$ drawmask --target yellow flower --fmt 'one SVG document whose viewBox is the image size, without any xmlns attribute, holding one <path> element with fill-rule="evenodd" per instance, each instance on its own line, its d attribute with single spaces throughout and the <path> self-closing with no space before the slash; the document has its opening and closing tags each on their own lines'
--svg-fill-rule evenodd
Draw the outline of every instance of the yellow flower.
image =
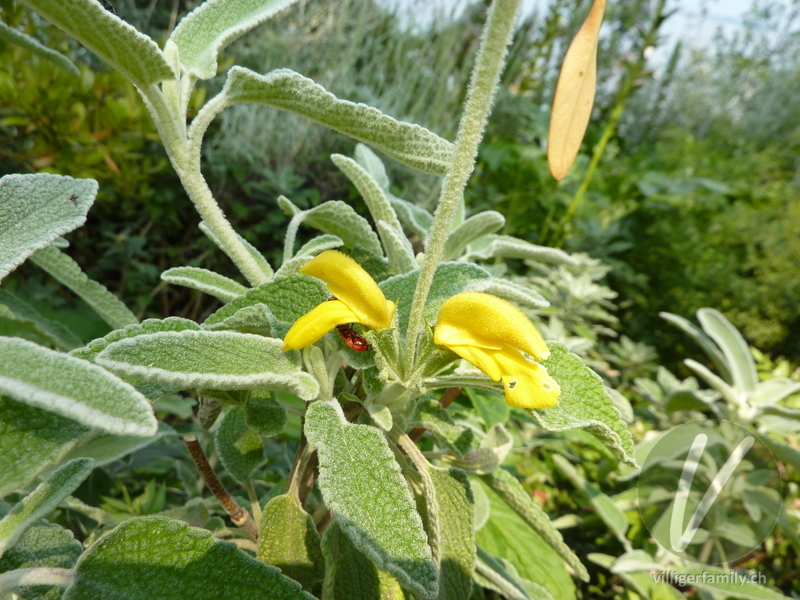
<svg viewBox="0 0 800 600">
<path fill-rule="evenodd" d="M 376 282 L 355 260 L 335 250 L 328 250 L 320 254 L 301 268 L 300 273 L 318 278 L 326 282 L 329 291 L 337 299 L 324 302 L 313 309 L 295 322 L 285 336 L 283 351 L 300 349 L 316 342 L 337 325 L 353 323 L 359 323 L 373 329 L 383 329 L 391 325 L 396 304 L 386 299 Z"/>
<path fill-rule="evenodd" d="M 485 373 L 493 382 L 502 380 L 507 404 L 524 408 L 543 408 L 557 405 L 560 390 L 558 384 L 549 376 L 544 366 L 526 359 L 521 350 L 538 360 L 548 359 L 549 351 L 542 337 L 527 317 L 509 302 L 485 293 L 470 292 L 458 294 L 445 301 L 440 310 L 434 333 L 434 342 L 451 350 Z"/>
</svg>

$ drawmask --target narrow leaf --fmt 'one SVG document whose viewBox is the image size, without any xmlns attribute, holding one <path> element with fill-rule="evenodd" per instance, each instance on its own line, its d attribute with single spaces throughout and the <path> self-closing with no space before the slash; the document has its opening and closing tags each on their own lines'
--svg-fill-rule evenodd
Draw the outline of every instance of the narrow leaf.
<svg viewBox="0 0 800 600">
<path fill-rule="evenodd" d="M 444 261 L 454 260 L 460 257 L 465 248 L 471 243 L 477 239 L 486 235 L 491 234 L 503 227 L 505 223 L 505 219 L 503 215 L 495 211 L 484 211 L 469 218 L 454 230 L 450 234 L 445 244 L 442 259 Z"/>
<path fill-rule="evenodd" d="M 453 145 L 430 131 L 418 125 L 398 121 L 369 106 L 338 99 L 314 81 L 287 69 L 278 69 L 263 76 L 242 67 L 232 67 L 222 93 L 227 106 L 240 102 L 258 103 L 278 107 L 311 119 L 334 130 L 366 143 L 407 165 L 427 173 L 445 175 L 452 159 Z"/>
<path fill-rule="evenodd" d="M 370 426 L 350 424 L 346 421 L 338 403 L 318 402 L 310 404 L 306 414 L 306 435 L 309 441 L 318 451 L 320 467 L 318 483 L 326 504 L 331 509 L 354 546 L 372 560 L 378 568 L 389 572 L 406 588 L 426 598 L 437 594 L 437 569 L 433 562 L 420 517 L 416 511 L 414 501 L 386 440 L 380 431 Z"/>
<path fill-rule="evenodd" d="M 563 344 L 549 341 L 548 346 L 551 351 L 549 359 L 543 362 L 548 372 L 559 384 L 561 391 L 558 404 L 554 407 L 529 411 L 542 427 L 551 431 L 564 431 L 568 429 L 579 428 L 585 429 L 593 434 L 611 449 L 619 460 L 635 467 L 637 463 L 633 457 L 633 439 L 607 391 L 601 378 L 583 363 L 578 356 L 569 352 Z"/>
<path fill-rule="evenodd" d="M 388 200 L 384 189 L 372 177 L 369 172 L 353 159 L 339 154 L 333 154 L 331 158 L 335 165 L 350 179 L 364 199 L 376 225 L 381 219 L 398 232 L 402 234 L 402 228 L 395 212 Z"/>
<path fill-rule="evenodd" d="M 254 260 L 264 275 L 269 279 L 273 277 L 273 269 L 263 255 L 251 244 L 237 233 L 237 237 Z M 218 248 L 225 250 L 221 242 L 203 220 L 199 226 L 202 232 L 217 245 Z"/>
<path fill-rule="evenodd" d="M 721 394 L 727 402 L 737 405 L 741 403 L 744 399 L 744 392 L 739 392 L 713 373 L 703 365 L 691 359 L 687 359 L 683 362 L 710 386 Z"/>
<path fill-rule="evenodd" d="M 702 308 L 697 311 L 698 319 L 706 333 L 713 339 L 722 351 L 731 370 L 731 374 L 734 385 L 741 390 L 748 392 L 754 391 L 759 381 L 754 359 L 747 343 L 737 328 L 718 311 L 711 308 Z"/>
<path fill-rule="evenodd" d="M 229 302 L 235 298 L 245 293 L 248 288 L 229 278 L 214 272 L 205 269 L 192 267 L 178 267 L 166 270 L 161 275 L 161 279 L 167 282 L 195 289 L 213 296 L 225 302 Z"/>
<path fill-rule="evenodd" d="M 551 174 L 557 180 L 563 179 L 567 174 L 577 155 L 591 115 L 596 86 L 597 46 L 606 0 L 594 0 L 588 16 L 573 40 L 564 58 L 554 97 L 548 136 L 548 163 Z"/>
<path fill-rule="evenodd" d="M 94 201 L 98 187 L 97 181 L 89 179 L 79 179 L 49 174 L 15 175 L 0 177 L 0 280 L 12 271 L 37 250 L 43 249 L 60 236 L 85 224 L 87 213 Z"/>
<path fill-rule="evenodd" d="M 309 256 L 312 257 L 317 255 L 326 250 L 339 248 L 344 244 L 343 240 L 334 235 L 324 234 L 314 238 L 305 244 L 298 250 L 297 255 Z"/>
<path fill-rule="evenodd" d="M 299 584 L 280 574 L 279 570 L 264 564 L 242 552 L 234 544 L 216 540 L 209 531 L 191 527 L 180 521 L 154 516 L 130 519 L 101 537 L 88 548 L 76 565 L 76 581 L 65 593 L 64 600 L 107 600 L 114 598 L 129 600 L 184 600 L 189 597 L 195 600 L 217 600 L 221 598 L 236 598 L 240 600 L 314 600 L 302 591 Z"/>
<path fill-rule="evenodd" d="M 446 410 L 442 408 L 438 401 L 430 399 L 424 399 L 419 402 L 413 419 L 407 425 L 414 427 L 423 427 L 432 433 L 439 442 L 459 456 L 463 457 L 470 449 L 475 436 L 474 432 L 471 428 L 458 425 L 454 422 Z"/>
<path fill-rule="evenodd" d="M 43 45 L 36 39 L 12 28 L 0 20 L 0 38 L 23 47 L 49 61 L 73 75 L 80 76 L 80 72 L 73 62 L 64 55 Z"/>
<path fill-rule="evenodd" d="M 560 264 L 572 266 L 577 266 L 579 261 L 560 249 L 540 246 L 509 236 L 492 234 L 483 237 L 470 244 L 469 252 L 465 255 L 464 259 L 517 258 L 551 264 Z"/>
<path fill-rule="evenodd" d="M 543 297 L 539 292 L 527 286 L 522 285 L 510 280 L 494 278 L 484 292 L 500 297 L 516 304 L 538 308 L 546 308 L 550 306 L 550 302 Z"/>
<path fill-rule="evenodd" d="M 210 388 L 225 390 L 259 389 L 291 392 L 307 400 L 314 399 L 319 390 L 316 380 L 300 369 L 296 353 L 283 353 L 282 340 L 228 331 L 187 331 L 163 332 L 122 339 L 109 345 L 97 355 L 95 362 L 127 377 L 164 384 L 179 386 L 183 389 Z"/>
<path fill-rule="evenodd" d="M 215 437 L 215 448 L 226 471 L 241 483 L 247 483 L 255 472 L 266 460 L 263 443 L 259 434 L 247 425 L 243 407 L 235 406 L 225 414 Z"/>
<path fill-rule="evenodd" d="M 410 232 L 418 237 L 423 242 L 427 241 L 428 234 L 433 221 L 433 217 L 430 212 L 412 203 L 389 194 L 389 200 L 397 215 L 400 221 Z"/>
<path fill-rule="evenodd" d="M 477 547 L 477 559 L 475 575 L 475 580 L 478 585 L 499 593 L 509 600 L 532 600 L 517 577 L 515 577 L 506 570 L 503 561 L 490 555 L 483 548 Z"/>
<path fill-rule="evenodd" d="M 659 316 L 676 326 L 692 337 L 701 347 L 706 354 L 712 359 L 719 372 L 726 381 L 732 381 L 731 372 L 726 359 L 717 345 L 707 336 L 705 332 L 686 319 L 677 315 L 666 312 L 660 312 Z"/>
<path fill-rule="evenodd" d="M 249 31 L 293 4 L 297 0 L 207 0 L 181 20 L 173 32 L 168 42 L 176 45 L 182 71 L 198 79 L 209 79 L 217 75 L 217 56 L 228 45 Z"/>
<path fill-rule="evenodd" d="M 15 545 L 28 530 L 55 509 L 62 500 L 73 492 L 91 472 L 94 466 L 94 461 L 90 459 L 76 459 L 65 464 L 54 472 L 30 494 L 17 503 L 5 517 L 0 520 L 0 558 L 6 550 Z"/>
<path fill-rule="evenodd" d="M 410 272 L 419 268 L 414 258 L 413 250 L 408 240 L 403 233 L 398 231 L 384 221 L 377 221 L 377 227 L 392 271 L 396 274 L 401 274 Z"/>
<path fill-rule="evenodd" d="M 31 258 L 32 262 L 47 272 L 55 279 L 69 288 L 80 297 L 107 323 L 113 328 L 121 328 L 127 325 L 138 323 L 138 319 L 119 298 L 99 283 L 88 278 L 81 270 L 78 264 L 71 258 L 54 247 L 50 246 L 35 253 Z"/>
<path fill-rule="evenodd" d="M 346 203 L 339 201 L 328 201 L 304 212 L 303 223 L 326 233 L 334 235 L 341 239 L 346 247 L 352 248 L 359 244 L 372 253 L 382 256 L 383 252 L 378 237 L 366 219 L 359 215 Z"/>
<path fill-rule="evenodd" d="M 0 319 L 9 321 L 20 327 L 37 335 L 62 350 L 69 350 L 81 345 L 81 341 L 76 335 L 60 322 L 45 318 L 31 306 L 15 295 L 6 290 L 0 289 Z"/>
<path fill-rule="evenodd" d="M 104 9 L 101 3 L 94 0 L 70 0 L 69 10 L 64 10 L 63 0 L 22 0 L 22 3 L 30 7 L 80 42 L 121 73 L 138 87 L 143 88 L 167 79 L 173 79 L 175 75 L 164 54 L 154 41 L 117 16 Z"/>
<path fill-rule="evenodd" d="M 367 146 L 361 143 L 357 143 L 354 156 L 356 161 L 385 192 L 389 192 L 390 182 L 384 165 L 380 158 Z"/>
<path fill-rule="evenodd" d="M 47 349 L 27 341 L 15 338 L 0 338 L 0 393 L 33 406 L 48 410 L 98 430 L 118 435 L 151 436 L 156 432 L 157 424 L 149 401 L 131 386 L 100 367 L 74 357 Z"/>
</svg>

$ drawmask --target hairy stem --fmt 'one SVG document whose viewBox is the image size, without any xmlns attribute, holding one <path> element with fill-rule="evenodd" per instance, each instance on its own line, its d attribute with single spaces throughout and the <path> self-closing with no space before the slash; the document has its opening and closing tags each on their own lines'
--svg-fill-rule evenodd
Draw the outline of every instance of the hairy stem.
<svg viewBox="0 0 800 600">
<path fill-rule="evenodd" d="M 477 152 L 493 102 L 521 0 L 494 0 L 490 8 L 475 66 L 472 72 L 471 79 L 455 145 L 453 162 L 444 182 L 425 251 L 425 258 L 417 284 L 410 314 L 405 357 L 405 373 L 413 373 L 418 339 L 423 325 L 423 311 L 435 272 L 440 259 L 456 213 L 462 201 L 464 189 L 473 170 Z"/>
</svg>

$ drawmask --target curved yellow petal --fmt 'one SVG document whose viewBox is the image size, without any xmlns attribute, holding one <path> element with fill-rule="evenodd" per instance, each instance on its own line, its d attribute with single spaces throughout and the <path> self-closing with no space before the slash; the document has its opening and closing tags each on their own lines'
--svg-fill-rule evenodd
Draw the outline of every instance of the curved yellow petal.
<svg viewBox="0 0 800 600">
<path fill-rule="evenodd" d="M 284 339 L 283 351 L 300 349 L 315 343 L 337 325 L 357 322 L 357 315 L 344 303 L 338 300 L 333 300 L 322 303 L 298 319 L 289 330 Z"/>
<path fill-rule="evenodd" d="M 547 359 L 550 353 L 542 337 L 525 314 L 511 303 L 492 295 L 478 292 L 467 292 L 453 296 L 444 302 L 440 310 L 434 336 L 435 343 L 450 347 L 452 342 L 459 344 L 470 344 L 486 348 L 499 349 L 506 344 L 520 349 L 539 360 Z"/>
<path fill-rule="evenodd" d="M 318 278 L 326 282 L 329 290 L 336 298 L 348 306 L 356 316 L 351 322 L 357 322 L 374 329 L 383 329 L 391 325 L 395 307 L 394 303 L 386 299 L 378 285 L 366 271 L 353 259 L 335 250 L 328 250 L 318 255 L 300 269 L 300 273 Z"/>
<path fill-rule="evenodd" d="M 448 348 L 479 369 L 494 381 L 500 381 L 504 373 L 503 368 L 497 359 L 498 354 L 503 354 L 496 350 L 486 349 L 471 345 L 447 345 Z M 518 355 L 518 351 L 514 350 Z"/>
</svg>

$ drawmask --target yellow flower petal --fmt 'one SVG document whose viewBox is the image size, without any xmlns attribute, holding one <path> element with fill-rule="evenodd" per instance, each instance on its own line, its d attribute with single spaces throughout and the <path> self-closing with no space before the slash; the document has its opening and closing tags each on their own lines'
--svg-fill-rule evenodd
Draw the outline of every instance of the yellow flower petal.
<svg viewBox="0 0 800 600">
<path fill-rule="evenodd" d="M 540 334 L 525 314 L 507 301 L 487 293 L 469 292 L 455 295 L 444 302 L 440 310 L 434 336 L 435 343 L 451 347 L 451 345 L 472 345 L 489 349 L 500 349 L 506 344 L 522 350 L 538 360 L 543 360 L 549 357 L 549 350 Z"/>
<path fill-rule="evenodd" d="M 299 270 L 303 274 L 316 277 L 326 282 L 329 291 L 351 309 L 356 316 L 349 322 L 357 322 L 374 329 L 383 329 L 391 325 L 395 307 L 394 303 L 386 299 L 378 285 L 366 271 L 353 259 L 335 250 L 328 250 L 320 254 L 305 265 Z"/>
<path fill-rule="evenodd" d="M 300 349 L 315 343 L 337 325 L 357 322 L 358 317 L 346 304 L 339 300 L 333 300 L 322 303 L 298 319 L 289 330 L 284 339 L 283 351 Z"/>
</svg>

